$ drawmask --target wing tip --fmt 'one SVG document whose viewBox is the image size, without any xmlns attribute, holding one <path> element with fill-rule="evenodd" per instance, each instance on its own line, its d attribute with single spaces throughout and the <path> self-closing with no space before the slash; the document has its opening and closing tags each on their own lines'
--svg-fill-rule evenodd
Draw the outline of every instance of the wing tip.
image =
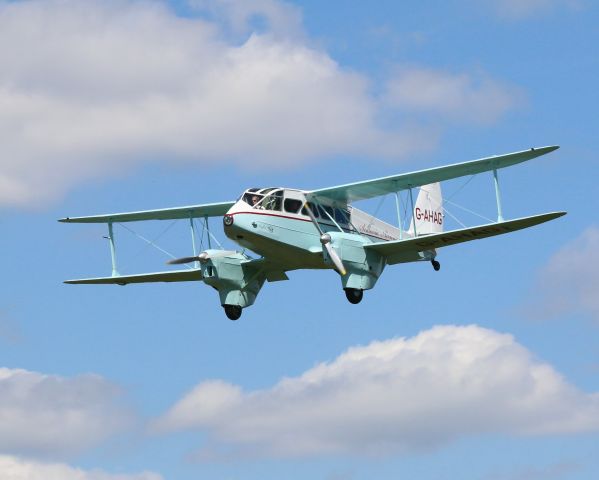
<svg viewBox="0 0 599 480">
<path fill-rule="evenodd" d="M 535 147 L 531 147 L 530 151 L 534 151 L 539 152 L 540 155 L 542 155 L 553 152 L 554 151 L 559 149 L 561 147 L 558 145 L 549 145 L 551 146 Z"/>
</svg>

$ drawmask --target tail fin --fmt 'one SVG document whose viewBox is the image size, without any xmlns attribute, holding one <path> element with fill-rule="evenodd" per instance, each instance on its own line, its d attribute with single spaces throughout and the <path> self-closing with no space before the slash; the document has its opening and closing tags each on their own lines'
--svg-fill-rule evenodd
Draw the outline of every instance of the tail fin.
<svg viewBox="0 0 599 480">
<path fill-rule="evenodd" d="M 443 201 L 440 183 L 436 183 L 421 186 L 415 205 L 409 232 L 418 236 L 427 234 L 443 232 L 444 217 L 443 210 Z"/>
</svg>

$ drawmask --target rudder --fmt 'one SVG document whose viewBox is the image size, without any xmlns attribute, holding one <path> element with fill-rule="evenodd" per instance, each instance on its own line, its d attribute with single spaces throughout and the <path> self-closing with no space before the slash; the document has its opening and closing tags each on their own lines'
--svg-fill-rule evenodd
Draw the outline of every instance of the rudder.
<svg viewBox="0 0 599 480">
<path fill-rule="evenodd" d="M 443 210 L 443 202 L 441 188 L 441 184 L 439 182 L 421 186 L 414 208 L 410 229 L 410 233 L 418 235 L 423 235 L 443 232 L 444 217 Z"/>
</svg>

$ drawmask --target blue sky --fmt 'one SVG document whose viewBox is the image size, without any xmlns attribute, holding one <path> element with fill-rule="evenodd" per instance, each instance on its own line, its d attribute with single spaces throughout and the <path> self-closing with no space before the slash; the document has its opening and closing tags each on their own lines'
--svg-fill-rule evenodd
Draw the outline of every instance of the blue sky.
<svg viewBox="0 0 599 480">
<path fill-rule="evenodd" d="M 50 1 L 0 2 L 0 215 L 4 273 L 0 305 L 0 479 L 75 478 L 91 479 L 292 478 L 352 479 L 400 477 L 499 480 L 550 478 L 595 479 L 599 470 L 599 340 L 597 182 L 598 107 L 597 6 L 589 0 L 511 0 L 424 2 L 303 2 L 212 0 L 157 2 Z M 551 144 L 562 145 L 559 151 L 500 173 L 506 218 L 564 209 L 568 216 L 533 229 L 442 250 L 440 273 L 424 264 L 389 267 L 359 306 L 346 302 L 335 272 L 291 272 L 291 281 L 268 284 L 238 323 L 226 320 L 214 291 L 195 284 L 94 287 L 62 285 L 62 279 L 110 274 L 110 257 L 103 226 L 58 224 L 59 217 L 233 200 L 250 185 L 316 188 Z M 118 268 L 124 273 L 162 270 L 166 258 L 117 225 Z M 478 175 L 462 190 L 465 178 L 444 184 L 444 196 L 493 219 L 495 202 L 491 175 Z M 187 225 L 158 222 L 131 227 L 180 257 L 191 252 Z M 393 221 L 393 198 L 358 205 Z M 479 219 L 452 209 L 464 221 L 474 225 Z M 223 242 L 219 219 L 213 219 L 214 230 Z"/>
</svg>

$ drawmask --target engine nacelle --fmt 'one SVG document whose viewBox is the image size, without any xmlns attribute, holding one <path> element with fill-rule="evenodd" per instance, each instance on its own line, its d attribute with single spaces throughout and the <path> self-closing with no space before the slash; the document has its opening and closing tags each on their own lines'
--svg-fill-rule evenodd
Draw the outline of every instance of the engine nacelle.
<svg viewBox="0 0 599 480">
<path fill-rule="evenodd" d="M 206 251 L 208 259 L 201 263 L 203 281 L 217 290 L 219 294 L 221 305 L 235 305 L 244 308 L 253 304 L 265 280 L 265 275 L 258 269 L 247 262 L 252 259 L 239 252 L 231 252 L 223 256 L 221 250 Z"/>
<path fill-rule="evenodd" d="M 343 288 L 366 290 L 373 288 L 383 271 L 386 264 L 384 258 L 376 252 L 364 248 L 364 244 L 371 243 L 368 239 L 358 235 L 338 232 L 328 232 L 331 237 L 331 244 L 341 259 L 347 273 L 341 277 Z M 330 260 L 325 252 L 325 261 L 330 262 Z"/>
</svg>

